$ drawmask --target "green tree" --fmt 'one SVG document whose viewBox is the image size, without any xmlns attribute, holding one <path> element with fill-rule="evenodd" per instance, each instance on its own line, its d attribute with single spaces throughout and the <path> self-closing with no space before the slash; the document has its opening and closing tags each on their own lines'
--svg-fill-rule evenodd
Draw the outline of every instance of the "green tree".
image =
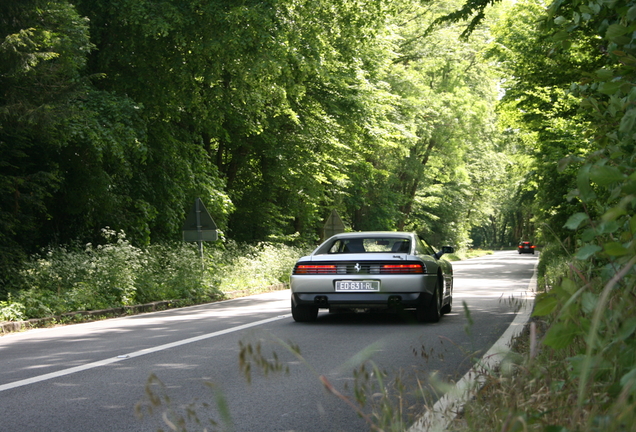
<svg viewBox="0 0 636 432">
<path fill-rule="evenodd" d="M 385 217 L 380 226 L 390 229 L 414 229 L 441 242 L 453 242 L 460 245 L 469 244 L 468 235 L 471 226 L 479 219 L 475 216 L 491 196 L 482 192 L 490 189 L 489 177 L 500 176 L 495 161 L 499 158 L 495 125 L 496 75 L 482 57 L 488 38 L 488 28 L 484 27 L 469 40 L 459 40 L 459 30 L 452 26 L 442 25 L 429 32 L 425 32 L 437 18 L 452 9 L 452 5 L 437 3 L 422 6 L 416 2 L 404 2 L 400 8 L 401 12 L 392 22 L 394 47 L 391 65 L 384 70 L 383 80 L 389 84 L 393 108 L 385 111 L 392 128 L 384 136 L 385 144 L 366 161 L 378 172 L 375 179 L 371 170 L 360 177 L 368 179 L 354 183 L 358 188 L 367 183 L 366 192 L 352 194 L 358 201 L 367 199 L 366 207 Z M 491 166 L 487 172 L 480 171 L 485 166 Z"/>
<path fill-rule="evenodd" d="M 65 122 L 77 113 L 76 103 L 86 91 L 87 85 L 80 72 L 85 62 L 86 53 L 92 48 L 88 35 L 88 25 L 68 2 L 48 2 L 33 0 L 18 3 L 4 2 L 0 6 L 0 127 L 0 246 L 0 272 L 5 282 L 19 264 L 20 257 L 50 239 L 43 232 L 43 226 L 50 213 L 53 196 L 60 188 L 65 175 L 58 156 L 64 147 Z"/>
<path fill-rule="evenodd" d="M 0 24 L 0 87 L 0 148 L 2 152 L 0 179 L 1 194 L 0 215 L 3 267 L 15 269 L 23 256 L 51 243 L 65 243 L 76 239 L 86 241 L 98 239 L 101 228 L 108 226 L 126 231 L 134 242 L 146 245 L 151 238 L 176 238 L 186 210 L 195 195 L 206 198 L 222 223 L 229 204 L 222 184 L 197 137 L 184 127 L 167 128 L 165 118 L 146 108 L 125 89 L 107 88 L 108 74 L 90 67 L 95 64 L 93 33 L 98 34 L 92 23 L 70 3 L 63 1 L 46 2 L 27 1 L 17 4 L 3 3 Z M 12 272 L 2 271 L 4 277 Z"/>
<path fill-rule="evenodd" d="M 635 29 L 636 6 L 625 2 L 556 2 L 546 9 L 531 2 L 517 4 L 508 23 L 516 28 L 530 22 L 541 23 L 530 31 L 514 33 L 503 27 L 501 53 L 510 63 L 514 79 L 510 84 L 506 102 L 517 111 L 519 124 L 536 136 L 537 219 L 546 227 L 546 239 L 559 245 L 549 249 L 552 257 L 555 249 L 566 252 L 564 258 L 570 270 L 561 272 L 549 291 L 539 296 L 535 314 L 551 316 L 551 326 L 544 340 L 545 344 L 556 350 L 565 350 L 568 357 L 570 379 L 578 385 L 577 407 L 591 412 L 587 427 L 605 420 L 606 429 L 619 429 L 632 422 L 634 362 L 636 351 L 633 320 L 636 253 L 635 228 L 634 128 L 636 116 L 634 84 L 636 80 L 633 35 Z M 606 392 L 610 398 L 596 406 L 590 404 L 591 388 L 596 392 Z M 562 426 L 571 427 L 564 418 Z"/>
<path fill-rule="evenodd" d="M 109 2 L 80 2 L 79 7 L 91 20 L 91 31 L 96 45 L 89 62 L 92 72 L 106 74 L 98 84 L 102 89 L 127 95 L 140 104 L 147 122 L 149 175 L 153 175 L 150 184 L 158 184 L 167 190 L 162 196 L 177 194 L 166 180 L 183 171 L 183 167 L 170 168 L 176 162 L 200 157 L 198 149 L 203 149 L 205 159 L 198 165 L 213 164 L 195 174 L 207 173 L 212 179 L 222 178 L 229 198 L 237 208 L 229 218 L 230 235 L 240 240 L 254 240 L 291 235 L 305 227 L 313 227 L 331 203 L 328 194 L 338 195 L 333 185 L 341 179 L 348 159 L 346 149 L 357 139 L 358 127 L 349 128 L 366 114 L 355 115 L 355 110 L 365 104 L 359 100 L 367 71 L 375 60 L 365 54 L 384 18 L 383 2 L 344 2 L 282 0 L 274 2 L 162 2 L 119 2 L 116 7 Z M 159 211 L 157 219 L 164 218 L 157 228 L 175 225 L 166 218 L 171 212 Z"/>
<path fill-rule="evenodd" d="M 563 171 L 558 162 L 567 157 L 580 158 L 593 151 L 594 145 L 587 135 L 590 125 L 590 118 L 586 113 L 578 111 L 579 99 L 569 92 L 570 84 L 579 79 L 581 70 L 593 70 L 599 66 L 599 54 L 585 51 L 582 47 L 593 43 L 588 36 L 570 51 L 555 51 L 549 34 L 542 33 L 539 28 L 537 18 L 541 13 L 541 6 L 533 2 L 523 2 L 513 6 L 495 31 L 496 41 L 491 52 L 497 58 L 508 77 L 502 86 L 505 92 L 500 110 L 510 113 L 503 117 L 507 126 L 526 136 L 531 136 L 534 143 L 534 165 L 530 182 L 537 184 L 533 212 L 541 223 L 538 228 L 545 234 L 547 240 L 555 240 L 553 235 L 560 239 L 568 234 L 562 228 L 570 215 L 582 209 L 578 204 L 567 200 L 568 193 L 576 187 L 576 166 L 572 165 Z"/>
</svg>

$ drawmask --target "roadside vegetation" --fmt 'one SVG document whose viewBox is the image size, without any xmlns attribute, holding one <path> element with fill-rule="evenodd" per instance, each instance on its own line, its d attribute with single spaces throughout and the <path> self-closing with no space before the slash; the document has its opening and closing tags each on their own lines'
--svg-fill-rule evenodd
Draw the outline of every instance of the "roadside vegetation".
<svg viewBox="0 0 636 432">
<path fill-rule="evenodd" d="M 522 335 L 514 341 L 510 354 L 498 369 L 484 372 L 484 386 L 475 393 L 476 397 L 466 405 L 450 429 L 457 432 L 524 431 L 565 432 L 572 431 L 636 431 L 636 318 L 634 314 L 636 303 L 633 293 L 634 280 L 624 276 L 626 267 L 616 268 L 612 265 L 604 269 L 605 276 L 595 270 L 593 263 L 566 256 L 560 251 L 545 250 L 541 257 L 541 265 L 544 269 L 539 284 L 539 294 L 533 318 Z"/>
<path fill-rule="evenodd" d="M 505 85 L 507 91 L 501 101 L 502 109 L 515 107 L 507 121 L 522 134 L 536 139 L 538 154 L 534 178 L 540 180 L 534 205 L 542 249 L 539 268 L 539 288 L 531 331 L 519 340 L 507 367 L 489 373 L 484 387 L 465 409 L 463 431 L 636 431 L 636 141 L 636 52 L 634 41 L 636 5 L 618 2 L 556 2 L 546 5 L 531 0 L 513 4 L 501 22 L 493 52 L 511 78 Z"/>
<path fill-rule="evenodd" d="M 71 312 L 101 310 L 171 299 L 180 306 L 213 301 L 256 293 L 277 284 L 286 284 L 295 261 L 305 252 L 302 248 L 264 243 L 252 245 L 227 242 L 206 246 L 203 261 L 196 245 L 179 242 L 141 247 L 133 246 L 126 238 L 125 233 L 103 229 L 104 243 L 96 246 L 91 244 L 50 248 L 30 257 L 14 280 L 14 294 L 0 304 L 0 321 L 15 321 L 56 316 Z"/>
<path fill-rule="evenodd" d="M 492 254 L 493 252 L 492 250 L 476 249 L 462 249 L 460 250 L 456 250 L 453 254 L 444 254 L 444 259 L 451 261 L 458 261 L 473 258 L 479 257 Z"/>
</svg>

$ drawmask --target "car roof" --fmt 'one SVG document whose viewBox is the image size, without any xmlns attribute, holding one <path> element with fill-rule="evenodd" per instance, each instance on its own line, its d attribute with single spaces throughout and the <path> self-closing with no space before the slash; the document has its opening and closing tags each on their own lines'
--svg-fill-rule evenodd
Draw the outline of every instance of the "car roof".
<svg viewBox="0 0 636 432">
<path fill-rule="evenodd" d="M 399 238 L 412 237 L 416 234 L 412 232 L 386 231 L 363 231 L 361 232 L 349 232 L 337 234 L 330 238 L 337 239 L 355 238 L 378 237 L 394 237 Z"/>
<path fill-rule="evenodd" d="M 418 238 L 416 233 L 412 232 L 388 231 L 363 231 L 359 232 L 347 232 L 334 235 L 327 239 L 312 252 L 311 255 L 318 255 L 326 253 L 329 247 L 334 244 L 334 242 L 341 240 L 364 239 L 387 239 L 391 238 L 398 239 L 406 239 L 413 241 Z"/>
</svg>

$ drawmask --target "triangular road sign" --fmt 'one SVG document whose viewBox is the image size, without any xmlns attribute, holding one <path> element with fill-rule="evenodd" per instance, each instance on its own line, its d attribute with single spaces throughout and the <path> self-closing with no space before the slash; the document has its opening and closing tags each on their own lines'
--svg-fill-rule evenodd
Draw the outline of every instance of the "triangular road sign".
<svg viewBox="0 0 636 432">
<path fill-rule="evenodd" d="M 184 241 L 194 242 L 199 241 L 214 241 L 218 240 L 217 227 L 215 223 L 200 198 L 197 198 L 193 206 L 187 216 L 182 228 Z"/>
<path fill-rule="evenodd" d="M 339 215 L 334 208 L 331 213 L 324 226 L 324 240 L 336 234 L 341 233 L 345 231 L 345 226 Z"/>
</svg>

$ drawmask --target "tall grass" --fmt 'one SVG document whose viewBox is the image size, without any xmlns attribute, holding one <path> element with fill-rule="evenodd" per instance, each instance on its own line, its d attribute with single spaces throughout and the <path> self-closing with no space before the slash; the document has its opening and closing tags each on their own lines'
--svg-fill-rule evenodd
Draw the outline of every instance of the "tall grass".
<svg viewBox="0 0 636 432">
<path fill-rule="evenodd" d="M 248 245 L 231 242 L 206 245 L 203 262 L 196 245 L 180 242 L 152 245 L 145 248 L 136 247 L 127 240 L 125 233 L 102 229 L 103 242 L 99 245 L 92 244 L 54 247 L 46 249 L 40 254 L 30 257 L 12 286 L 8 298 L 0 302 L 0 320 L 13 321 L 54 316 L 77 311 L 97 310 L 164 300 L 179 300 L 192 304 L 223 298 L 228 292 L 239 291 L 254 292 L 263 287 L 288 282 L 292 266 L 299 256 L 306 251 L 301 248 L 269 244 Z"/>
</svg>

